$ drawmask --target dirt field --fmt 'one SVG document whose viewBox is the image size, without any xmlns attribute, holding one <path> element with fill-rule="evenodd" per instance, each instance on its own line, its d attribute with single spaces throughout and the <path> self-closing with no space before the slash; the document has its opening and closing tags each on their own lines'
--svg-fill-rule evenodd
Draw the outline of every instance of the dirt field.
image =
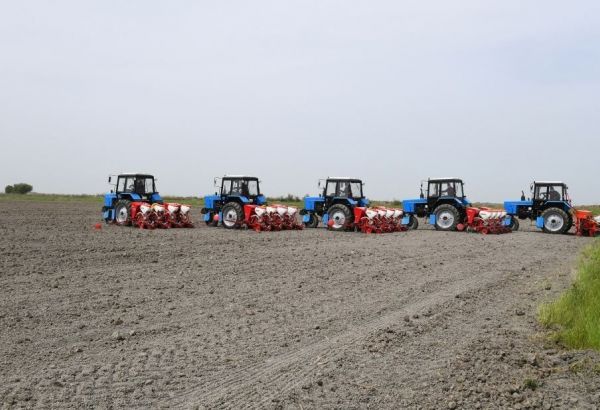
<svg viewBox="0 0 600 410">
<path fill-rule="evenodd" d="M 591 370 L 600 358 L 591 352 L 565 352 L 544 339 L 535 318 L 537 304 L 557 295 L 568 286 L 575 256 L 591 239 L 526 232 L 495 236 L 426 230 L 380 235 L 329 232 L 323 229 L 294 232 L 260 233 L 209 228 L 151 231 L 105 226 L 99 232 L 91 228 L 99 219 L 99 205 L 2 202 L 0 206 L 0 325 L 0 403 L 5 407 L 68 407 L 307 408 L 595 408 L 600 401 L 600 374 Z"/>
</svg>

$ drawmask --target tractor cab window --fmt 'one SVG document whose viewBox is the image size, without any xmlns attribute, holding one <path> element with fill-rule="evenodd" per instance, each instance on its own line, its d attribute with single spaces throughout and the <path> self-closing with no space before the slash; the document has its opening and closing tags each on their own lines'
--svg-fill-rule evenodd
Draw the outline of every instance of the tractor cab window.
<svg viewBox="0 0 600 410">
<path fill-rule="evenodd" d="M 325 192 L 325 196 L 330 197 L 353 198 L 358 198 L 362 197 L 362 187 L 360 182 L 342 181 L 328 181 L 326 187 Z"/>
<path fill-rule="evenodd" d="M 141 195 L 151 194 L 155 192 L 155 187 L 153 178 L 149 177 L 132 177 L 123 177 L 118 179 L 117 186 L 117 192 L 134 193 Z"/>
<path fill-rule="evenodd" d="M 566 194 L 563 185 L 539 185 L 535 187 L 534 199 L 538 200 L 551 201 L 560 201 Z"/>
<path fill-rule="evenodd" d="M 328 181 L 326 187 L 325 192 L 325 196 L 330 197 L 336 196 L 337 182 L 333 181 Z"/>
<path fill-rule="evenodd" d="M 245 195 L 253 197 L 254 196 L 258 196 L 259 194 L 258 181 L 256 180 L 249 180 L 247 181 L 246 182 L 245 191 L 246 191 Z"/>
<path fill-rule="evenodd" d="M 151 178 L 145 178 L 145 183 L 144 190 L 146 194 L 154 193 L 155 191 L 154 180 Z"/>
<path fill-rule="evenodd" d="M 448 181 L 446 182 L 440 182 L 430 183 L 430 187 L 429 196 L 434 197 L 440 197 L 444 196 L 453 197 L 463 197 L 463 190 L 462 183 L 455 181 Z"/>
<path fill-rule="evenodd" d="M 240 194 L 241 188 L 239 185 L 239 181 L 235 180 L 223 180 L 222 187 L 222 194 L 225 195 L 231 195 Z"/>
<path fill-rule="evenodd" d="M 361 198 L 363 197 L 362 190 L 362 183 L 360 182 L 352 182 L 350 183 L 351 193 L 353 198 Z"/>
<path fill-rule="evenodd" d="M 119 178 L 117 184 L 116 191 L 119 192 L 125 192 L 125 188 L 126 180 L 125 178 Z"/>
<path fill-rule="evenodd" d="M 237 179 L 232 180 L 224 180 L 223 183 L 222 195 L 239 195 L 249 197 L 255 196 L 259 195 L 258 182 L 257 180 Z"/>
</svg>

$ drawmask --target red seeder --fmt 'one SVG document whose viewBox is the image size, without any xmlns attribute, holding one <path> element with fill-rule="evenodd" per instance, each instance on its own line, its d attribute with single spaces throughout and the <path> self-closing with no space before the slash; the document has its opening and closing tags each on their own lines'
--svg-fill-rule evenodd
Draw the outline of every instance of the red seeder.
<svg viewBox="0 0 600 410">
<path fill-rule="evenodd" d="M 252 229 L 258 232 L 263 231 L 296 230 L 300 230 L 305 227 L 298 220 L 298 209 L 294 207 L 283 205 L 275 204 L 266 206 L 256 205 L 244 205 L 244 220 L 240 223 L 241 227 Z"/>
<path fill-rule="evenodd" d="M 130 216 L 132 225 L 141 229 L 170 228 L 189 228 L 193 227 L 190 214 L 191 208 L 187 205 L 183 205 L 175 203 L 165 203 L 163 204 L 155 203 L 151 205 L 146 202 L 132 202 L 130 209 L 131 214 Z"/>
<path fill-rule="evenodd" d="M 406 231 L 407 227 L 402 224 L 403 211 L 399 209 L 394 209 L 382 207 L 367 208 L 365 207 L 354 207 L 354 227 L 364 233 L 384 233 Z"/>
<path fill-rule="evenodd" d="M 589 236 L 593 237 L 600 232 L 600 224 L 598 220 L 594 218 L 591 211 L 585 210 L 581 210 L 573 209 L 574 221 L 577 236 Z"/>
<path fill-rule="evenodd" d="M 466 207 L 466 219 L 464 222 L 457 225 L 457 230 L 461 231 L 465 230 L 485 234 L 498 234 L 511 232 L 511 229 L 507 226 L 505 224 L 506 211 L 502 210 L 488 208 L 484 207 L 480 208 L 470 207 Z"/>
</svg>

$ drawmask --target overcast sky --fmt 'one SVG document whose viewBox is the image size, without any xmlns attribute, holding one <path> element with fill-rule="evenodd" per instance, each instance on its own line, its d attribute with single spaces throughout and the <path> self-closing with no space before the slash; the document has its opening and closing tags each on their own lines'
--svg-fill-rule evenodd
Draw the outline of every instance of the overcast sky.
<svg viewBox="0 0 600 410">
<path fill-rule="evenodd" d="M 517 198 L 533 178 L 566 180 L 576 203 L 600 203 L 600 1 L 586 1 L 326 1 L 101 1 L 4 1 L 0 7 L 0 185 L 29 181 L 38 192 L 99 193 L 108 189 L 107 174 L 125 171 L 143 171 L 156 174 L 162 194 L 203 195 L 213 191 L 213 176 L 243 173 L 259 176 L 266 195 L 316 193 L 317 180 L 329 175 L 363 177 L 367 196 L 378 199 L 415 197 L 420 181 L 430 176 L 463 176 L 469 198 L 478 202 Z"/>
</svg>

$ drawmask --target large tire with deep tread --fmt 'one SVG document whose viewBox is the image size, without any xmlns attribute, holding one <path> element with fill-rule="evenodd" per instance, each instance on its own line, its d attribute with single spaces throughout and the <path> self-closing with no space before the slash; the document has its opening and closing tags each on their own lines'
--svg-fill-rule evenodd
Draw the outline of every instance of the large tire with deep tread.
<svg viewBox="0 0 600 410">
<path fill-rule="evenodd" d="M 304 222 L 304 226 L 307 228 L 315 228 L 318 226 L 319 220 L 317 215 L 313 213 L 309 213 L 308 216 L 309 216 L 309 220 L 308 222 Z"/>
<path fill-rule="evenodd" d="M 115 216 L 114 221 L 116 225 L 122 226 L 126 226 L 131 225 L 131 201 L 125 199 L 121 199 L 116 202 L 115 207 Z"/>
<path fill-rule="evenodd" d="M 328 213 L 329 221 L 333 221 L 333 224 L 328 225 L 331 230 L 338 231 L 343 231 L 347 229 L 349 225 L 353 222 L 353 218 L 352 213 L 349 207 L 343 204 L 335 204 L 329 208 Z"/>
<path fill-rule="evenodd" d="M 511 216 L 511 221 L 509 227 L 511 230 L 511 231 L 515 232 L 519 230 L 520 226 L 520 224 L 516 216 L 512 215 L 514 216 Z"/>
<path fill-rule="evenodd" d="M 223 206 L 222 211 L 222 225 L 227 229 L 232 229 L 240 226 L 244 218 L 243 209 L 242 205 L 236 202 L 229 202 Z"/>
<path fill-rule="evenodd" d="M 416 216 L 411 214 L 410 216 L 409 214 L 409 221 L 407 226 L 409 230 L 414 230 L 418 229 L 419 224 L 418 220 Z"/>
<path fill-rule="evenodd" d="M 567 232 L 568 228 L 570 228 L 569 223 L 569 216 L 566 212 L 559 208 L 552 207 L 547 209 L 543 211 L 541 215 L 544 223 L 543 230 L 545 233 L 556 234 L 562 234 Z"/>
<path fill-rule="evenodd" d="M 460 222 L 460 213 L 456 207 L 452 205 L 448 204 L 441 204 L 433 211 L 436 217 L 435 228 L 436 230 L 449 231 L 455 231 L 457 226 Z"/>
</svg>

